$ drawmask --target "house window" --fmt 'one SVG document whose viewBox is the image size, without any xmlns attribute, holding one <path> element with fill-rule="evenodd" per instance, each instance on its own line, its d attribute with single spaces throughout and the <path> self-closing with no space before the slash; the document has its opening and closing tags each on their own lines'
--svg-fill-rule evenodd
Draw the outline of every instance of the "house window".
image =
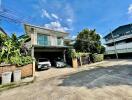
<svg viewBox="0 0 132 100">
<path fill-rule="evenodd" d="M 57 40 L 57 45 L 62 45 L 62 38 L 58 37 Z"/>
<path fill-rule="evenodd" d="M 48 40 L 48 36 L 43 34 L 37 34 L 37 44 L 40 45 L 49 45 Z"/>
</svg>

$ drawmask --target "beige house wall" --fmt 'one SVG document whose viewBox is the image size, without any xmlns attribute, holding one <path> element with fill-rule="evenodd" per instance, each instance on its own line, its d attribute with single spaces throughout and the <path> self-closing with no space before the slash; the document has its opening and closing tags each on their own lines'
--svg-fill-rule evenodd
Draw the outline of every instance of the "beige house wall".
<svg viewBox="0 0 132 100">
<path fill-rule="evenodd" d="M 51 46 L 58 46 L 60 45 L 57 45 L 57 37 L 61 37 L 62 38 L 62 42 L 60 46 L 65 46 L 64 45 L 63 40 L 66 35 L 67 37 L 67 33 L 65 33 L 57 31 L 50 30 L 42 28 L 32 26 L 28 25 L 27 26 L 25 25 L 26 34 L 27 32 L 31 38 L 31 45 L 37 45 L 37 34 L 44 34 L 48 36 L 48 41 Z"/>
<path fill-rule="evenodd" d="M 57 36 L 55 35 L 51 32 L 51 33 L 47 31 L 43 30 L 45 31 L 39 30 L 34 30 L 33 34 L 32 32 L 31 35 L 31 41 L 32 45 L 37 45 L 37 34 L 43 34 L 48 35 L 48 42 L 49 42 L 51 46 L 57 46 Z M 63 46 L 63 38 L 62 41 L 61 46 Z"/>
<path fill-rule="evenodd" d="M 31 44 L 33 45 L 37 45 L 37 33 L 35 29 L 34 32 L 31 33 Z"/>
</svg>

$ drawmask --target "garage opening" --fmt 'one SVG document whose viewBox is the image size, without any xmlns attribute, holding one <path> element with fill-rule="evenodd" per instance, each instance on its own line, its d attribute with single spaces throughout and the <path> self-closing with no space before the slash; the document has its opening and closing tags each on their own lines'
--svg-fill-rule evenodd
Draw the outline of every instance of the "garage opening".
<svg viewBox="0 0 132 100">
<path fill-rule="evenodd" d="M 35 52 L 34 57 L 35 55 L 36 60 L 38 61 L 39 58 L 46 58 L 50 60 L 51 61 L 53 61 L 55 59 L 59 57 L 59 58 L 63 59 L 63 52 Z"/>
<path fill-rule="evenodd" d="M 42 48 L 38 47 L 40 48 L 36 47 L 34 49 L 34 56 L 37 62 L 40 58 L 45 58 L 49 60 L 51 63 L 51 67 L 55 67 L 55 64 L 54 63 L 56 59 L 62 59 L 60 60 L 65 61 L 65 49 L 67 48 L 62 47 L 64 48 L 60 47 L 44 47 Z"/>
</svg>

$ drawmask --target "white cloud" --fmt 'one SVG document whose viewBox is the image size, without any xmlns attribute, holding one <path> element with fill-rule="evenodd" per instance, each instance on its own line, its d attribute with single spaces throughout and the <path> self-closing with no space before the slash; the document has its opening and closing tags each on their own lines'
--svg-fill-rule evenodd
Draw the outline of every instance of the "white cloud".
<svg viewBox="0 0 132 100">
<path fill-rule="evenodd" d="M 132 16 L 132 4 L 130 4 L 128 8 L 128 13 L 130 16 L 131 18 Z"/>
<path fill-rule="evenodd" d="M 42 18 L 47 17 L 45 18 L 51 19 L 51 16 L 50 15 L 46 10 L 42 9 L 42 13 L 41 16 Z"/>
<path fill-rule="evenodd" d="M 70 21 L 73 21 L 74 17 L 74 13 L 73 9 L 70 4 L 66 4 L 66 6 L 64 8 L 66 14 L 68 18 L 68 21 L 70 18 Z"/>
<path fill-rule="evenodd" d="M 103 39 L 103 35 L 101 34 L 99 34 L 101 39 Z"/>
<path fill-rule="evenodd" d="M 68 22 L 72 22 L 72 19 L 68 18 L 67 20 Z"/>
<path fill-rule="evenodd" d="M 46 28 L 55 30 L 65 32 L 71 29 L 67 28 L 69 27 L 63 27 L 59 21 L 54 21 L 56 22 L 51 22 L 48 24 L 43 25 L 46 27 Z"/>
<path fill-rule="evenodd" d="M 48 21 L 52 21 L 50 23 L 46 23 L 46 25 L 53 24 L 52 22 L 58 22 L 56 21 L 62 22 L 60 23 L 66 26 L 65 28 L 64 26 L 62 30 L 72 30 L 74 29 L 73 24 L 74 20 L 75 22 L 74 14 L 74 10 L 71 4 L 67 2 L 64 0 L 52 0 L 54 1 L 50 0 L 38 0 L 37 2 L 39 3 L 34 4 L 34 9 L 35 9 L 37 13 L 33 13 L 36 15 L 34 15 L 37 19 L 37 17 L 41 17 L 44 21 L 48 19 Z M 51 9 L 51 8 L 55 8 L 56 9 Z M 63 5 L 64 4 L 66 5 Z"/>
<path fill-rule="evenodd" d="M 43 9 L 42 10 L 41 17 L 44 18 L 45 17 L 49 19 L 54 19 L 52 18 L 56 19 L 60 19 L 59 18 L 56 14 L 52 13 L 51 14 L 47 11 Z"/>
<path fill-rule="evenodd" d="M 78 36 L 74 35 L 70 38 L 74 39 Z"/>
<path fill-rule="evenodd" d="M 52 13 L 51 16 L 56 19 L 60 19 L 59 18 L 56 14 Z"/>
</svg>

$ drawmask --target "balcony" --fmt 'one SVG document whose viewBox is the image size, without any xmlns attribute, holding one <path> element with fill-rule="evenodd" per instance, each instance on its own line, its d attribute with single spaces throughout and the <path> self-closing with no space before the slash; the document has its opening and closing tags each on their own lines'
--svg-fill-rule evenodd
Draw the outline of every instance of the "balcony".
<svg viewBox="0 0 132 100">
<path fill-rule="evenodd" d="M 38 40 L 37 45 L 42 46 L 64 46 L 63 41 L 64 40 L 60 41 L 39 41 Z"/>
<path fill-rule="evenodd" d="M 132 43 L 126 43 L 117 45 L 116 46 L 117 53 L 125 53 L 132 52 Z M 115 47 L 113 46 L 109 47 L 106 47 L 106 54 L 115 54 Z"/>
<path fill-rule="evenodd" d="M 119 41 L 129 38 L 132 38 L 132 34 L 128 34 L 130 35 L 119 36 L 121 37 L 114 39 L 116 41 L 114 42 Z M 107 40 L 105 44 L 108 44 L 113 42 L 113 39 L 112 39 L 108 41 Z"/>
<path fill-rule="evenodd" d="M 62 38 L 58 38 L 57 41 L 57 46 L 63 46 L 63 39 Z"/>
<path fill-rule="evenodd" d="M 38 40 L 37 45 L 44 46 L 51 46 L 51 42 L 49 41 L 39 41 Z"/>
</svg>

